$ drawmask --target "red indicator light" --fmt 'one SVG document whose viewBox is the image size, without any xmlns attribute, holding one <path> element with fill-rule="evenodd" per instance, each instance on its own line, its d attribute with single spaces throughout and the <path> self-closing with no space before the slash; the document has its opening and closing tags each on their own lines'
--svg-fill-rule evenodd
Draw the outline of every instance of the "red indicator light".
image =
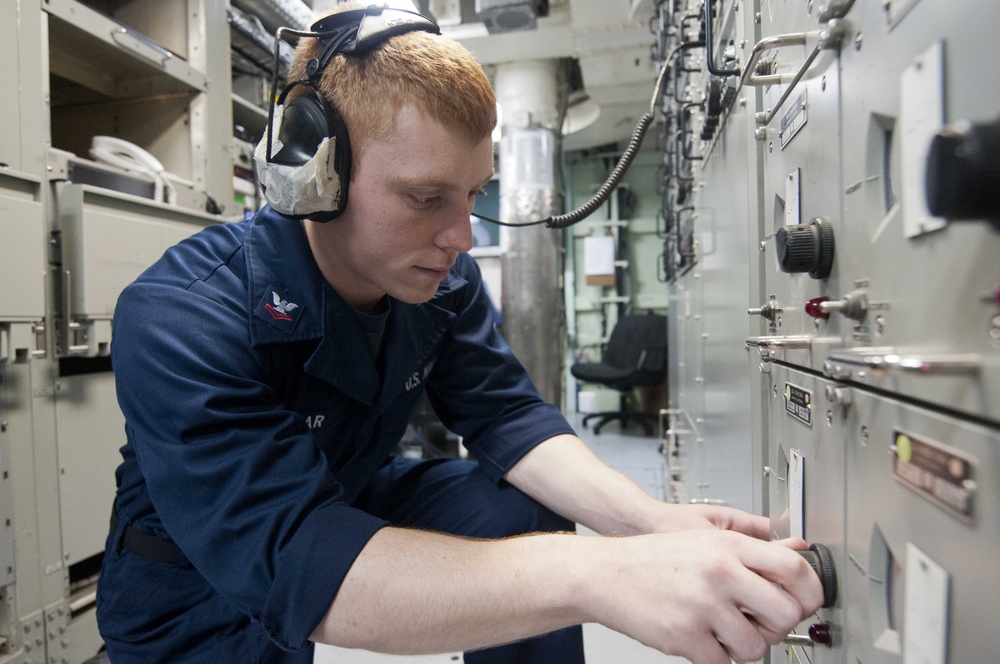
<svg viewBox="0 0 1000 664">
<path fill-rule="evenodd" d="M 822 311 L 821 306 L 820 308 L 821 303 L 828 301 L 828 297 L 822 296 L 808 300 L 805 304 L 805 313 L 813 318 L 824 319 L 829 319 L 829 314 Z"/>
</svg>

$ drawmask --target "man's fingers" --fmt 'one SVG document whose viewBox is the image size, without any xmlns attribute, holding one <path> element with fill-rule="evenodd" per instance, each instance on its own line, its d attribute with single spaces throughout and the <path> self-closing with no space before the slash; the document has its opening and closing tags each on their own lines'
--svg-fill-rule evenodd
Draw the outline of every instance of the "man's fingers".
<svg viewBox="0 0 1000 664">
<path fill-rule="evenodd" d="M 762 634 L 785 634 L 804 618 L 803 607 L 797 598 L 785 590 L 750 570 L 742 570 L 729 584 L 731 602 L 759 625 Z"/>
<path fill-rule="evenodd" d="M 775 644 L 782 643 L 790 632 L 788 630 L 774 631 L 767 628 L 762 625 L 752 616 L 746 613 L 744 613 L 747 619 L 760 633 L 767 642 L 769 644 Z"/>
<path fill-rule="evenodd" d="M 725 649 L 731 658 L 740 662 L 760 660 L 767 651 L 767 642 L 755 620 L 731 607 L 727 607 L 716 614 L 713 626 L 716 638 Z"/>
<path fill-rule="evenodd" d="M 768 580 L 780 585 L 782 589 L 799 603 L 803 617 L 813 613 L 823 605 L 823 589 L 818 577 L 809 564 L 796 550 L 803 548 L 805 543 L 799 540 L 776 543 L 766 543 L 753 540 L 747 540 L 739 550 L 741 562 L 748 568 Z"/>
</svg>

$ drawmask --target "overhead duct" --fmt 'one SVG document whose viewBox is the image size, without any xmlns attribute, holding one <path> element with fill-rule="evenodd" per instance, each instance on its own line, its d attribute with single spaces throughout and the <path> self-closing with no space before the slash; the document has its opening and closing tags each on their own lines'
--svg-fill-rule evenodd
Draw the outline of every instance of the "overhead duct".
<svg viewBox="0 0 1000 664">
<path fill-rule="evenodd" d="M 533 29 L 537 28 L 537 18 L 548 15 L 548 0 L 476 0 L 476 12 L 485 25 L 489 33 L 493 34 Z"/>
<path fill-rule="evenodd" d="M 244 12 L 257 16 L 269 33 L 274 34 L 278 27 L 288 27 L 300 30 L 307 29 L 316 19 L 316 13 L 302 0 L 232 0 L 232 4 Z"/>
<path fill-rule="evenodd" d="M 269 33 L 256 16 L 246 14 L 234 6 L 227 8 L 227 20 L 231 29 L 231 48 L 234 54 L 234 68 L 238 56 L 243 69 L 250 73 L 251 68 L 265 74 L 269 73 L 273 66 L 274 38 L 273 32 Z M 288 43 L 282 42 L 279 46 L 279 76 L 285 77 L 292 58 L 293 49 Z"/>
</svg>

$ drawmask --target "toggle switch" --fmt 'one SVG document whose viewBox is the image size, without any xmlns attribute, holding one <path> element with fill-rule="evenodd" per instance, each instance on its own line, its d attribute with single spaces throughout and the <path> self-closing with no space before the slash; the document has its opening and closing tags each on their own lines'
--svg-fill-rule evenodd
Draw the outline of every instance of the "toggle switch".
<svg viewBox="0 0 1000 664">
<path fill-rule="evenodd" d="M 822 544 L 813 544 L 806 550 L 796 551 L 805 558 L 819 578 L 823 589 L 824 600 L 821 608 L 830 608 L 835 605 L 838 593 L 837 586 L 837 577 L 832 555 L 828 547 Z"/>
<path fill-rule="evenodd" d="M 806 635 L 792 633 L 787 635 L 784 640 L 784 644 L 795 646 L 813 646 L 817 645 L 832 646 L 832 632 L 829 626 L 824 623 L 817 623 L 810 626 Z"/>
<path fill-rule="evenodd" d="M 849 293 L 840 300 L 828 300 L 825 298 L 816 298 L 810 302 L 816 301 L 816 309 L 823 314 L 828 314 L 831 312 L 838 312 L 848 318 L 859 321 L 864 319 L 867 313 L 868 307 L 868 303 L 867 296 L 864 291 L 857 290 Z"/>
<path fill-rule="evenodd" d="M 750 315 L 759 315 L 769 320 L 775 320 L 777 314 L 782 311 L 775 300 L 769 300 L 769 301 L 757 308 L 748 308 L 747 313 Z"/>
<path fill-rule="evenodd" d="M 833 265 L 834 253 L 834 238 L 833 229 L 830 223 L 820 218 L 815 218 L 808 224 L 796 224 L 783 226 L 776 231 L 775 236 L 777 257 L 781 270 L 787 273 L 808 273 L 813 279 L 825 279 L 830 273 Z"/>
</svg>

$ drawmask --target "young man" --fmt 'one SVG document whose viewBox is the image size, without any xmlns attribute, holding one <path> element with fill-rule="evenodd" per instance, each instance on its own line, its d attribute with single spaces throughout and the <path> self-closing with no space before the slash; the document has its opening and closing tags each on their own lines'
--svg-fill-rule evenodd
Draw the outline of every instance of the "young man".
<svg viewBox="0 0 1000 664">
<path fill-rule="evenodd" d="M 463 47 L 443 37 L 418 31 L 390 38 L 366 56 L 335 56 L 318 87 L 349 128 L 353 152 L 349 197 L 341 215 L 326 223 L 299 221 L 266 209 L 247 222 L 213 226 L 175 247 L 123 293 L 115 313 L 113 363 L 128 436 L 99 590 L 98 619 L 112 662 L 311 662 L 313 641 L 394 653 L 467 651 L 466 662 L 582 662 L 582 622 L 599 622 L 661 650 L 707 664 L 754 659 L 821 603 L 820 583 L 794 548 L 805 543 L 767 543 L 767 520 L 730 509 L 671 505 L 656 501 L 590 453 L 555 407 L 541 401 L 523 369 L 496 333 L 479 272 L 466 252 L 473 246 L 469 216 L 479 189 L 492 175 L 493 94 L 481 70 Z M 405 461 L 391 456 L 423 389 L 446 426 L 466 439 L 478 463 L 457 460 Z M 298 50 L 292 75 L 301 74 L 320 47 L 308 42 Z M 575 537 L 573 521 L 615 537 Z"/>
</svg>

